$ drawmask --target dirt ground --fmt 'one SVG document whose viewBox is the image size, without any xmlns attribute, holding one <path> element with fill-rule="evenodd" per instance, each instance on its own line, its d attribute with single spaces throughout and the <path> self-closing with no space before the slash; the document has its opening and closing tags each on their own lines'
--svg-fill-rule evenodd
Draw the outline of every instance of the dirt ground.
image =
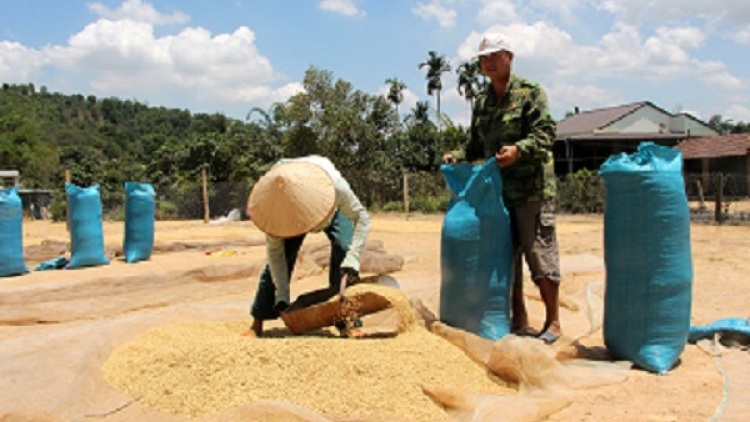
<svg viewBox="0 0 750 422">
<path fill-rule="evenodd" d="M 0 353 L 4 345 L 26 341 L 30 343 L 38 336 L 61 330 L 71 330 L 93 320 L 125 320 L 147 312 L 190 304 L 210 304 L 230 309 L 214 318 L 247 318 L 265 253 L 262 234 L 249 221 L 207 225 L 199 221 L 156 223 L 156 251 L 150 261 L 130 265 L 115 257 L 110 265 L 69 271 L 34 271 L 23 276 L 0 279 L 0 305 L 6 309 L 0 312 Z M 625 382 L 575 393 L 573 403 L 548 417 L 549 421 L 646 422 L 702 422 L 710 419 L 725 398 L 725 382 L 714 358 L 695 345 L 688 345 L 678 366 L 663 377 L 634 368 Z M 694 273 L 692 325 L 705 325 L 723 317 L 749 317 L 747 277 L 750 270 L 747 252 L 750 248 L 750 225 L 724 226 L 693 224 L 691 230 Z M 387 252 L 404 257 L 403 270 L 393 274 L 408 295 L 435 300 L 439 291 L 440 275 L 440 234 L 443 215 L 374 215 L 369 241 L 381 241 Z M 601 216 L 563 216 L 558 216 L 559 238 L 565 283 L 604 282 L 603 251 L 603 220 Z M 28 268 L 32 271 L 42 259 L 56 256 L 70 239 L 64 223 L 25 221 L 23 226 Z M 734 403 L 750 402 L 750 392 L 729 389 L 729 408 L 719 422 L 747 420 L 747 415 L 729 411 Z M 104 222 L 105 243 L 111 253 L 123 242 L 123 222 Z M 130 276 L 141 281 L 143 275 L 151 275 L 151 282 L 119 283 L 116 290 L 102 288 L 98 297 L 95 282 Z M 319 272 L 295 281 L 293 295 L 321 286 L 323 277 Z M 533 324 L 540 326 L 542 314 L 537 293 L 527 288 Z M 600 329 L 580 342 L 593 348 L 604 347 Z M 5 354 L 0 366 L 0 373 L 11 374 L 18 370 Z M 729 377 L 747 377 L 746 369 L 736 369 L 727 371 Z M 323 235 L 312 235 L 305 243 L 323 242 Z M 183 275 L 190 273 L 197 282 L 181 282 Z M 80 306 L 82 295 L 97 306 Z M 0 398 L 0 416 L 10 403 Z M 25 375 L 41 379 L 43 370 Z M 88 287 L 77 292 L 73 287 L 84 282 Z M 40 355 L 40 368 L 50 364 Z M 222 249 L 227 254 L 209 254 Z"/>
</svg>

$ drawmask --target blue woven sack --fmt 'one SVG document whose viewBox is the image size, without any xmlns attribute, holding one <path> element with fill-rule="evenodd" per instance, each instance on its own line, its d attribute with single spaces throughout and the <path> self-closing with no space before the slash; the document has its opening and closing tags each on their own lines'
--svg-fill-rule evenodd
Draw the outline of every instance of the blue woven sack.
<svg viewBox="0 0 750 422">
<path fill-rule="evenodd" d="M 492 340 L 500 339 L 510 332 L 510 299 L 513 271 L 512 240 L 509 215 L 502 198 L 502 179 L 494 157 L 482 165 L 476 166 L 468 164 L 445 165 L 441 168 L 452 196 L 443 224 L 441 238 L 441 264 L 440 319 L 447 324 L 479 335 Z"/>
<path fill-rule="evenodd" d="M 28 272 L 24 259 L 22 227 L 22 213 L 23 209 L 22 202 L 18 194 L 17 186 L 12 188 L 0 189 L 0 277 L 20 275 Z"/>
<path fill-rule="evenodd" d="M 126 200 L 126 212 L 124 242 L 123 249 L 126 262 L 131 263 L 149 259 L 152 253 L 154 244 L 155 218 L 155 192 L 153 186 L 148 183 L 125 182 Z"/>
<path fill-rule="evenodd" d="M 715 334 L 741 336 L 750 341 L 750 319 L 732 317 L 734 318 L 726 318 L 717 320 L 708 325 L 702 326 L 691 326 L 690 329 L 688 341 L 690 343 L 695 343 L 702 339 L 709 338 L 713 338 Z"/>
<path fill-rule="evenodd" d="M 599 172 L 605 183 L 606 199 L 604 223 L 606 283 L 604 321 L 603 331 L 605 344 L 615 358 L 629 360 L 640 367 L 653 372 L 665 373 L 676 363 L 685 347 L 690 327 L 693 271 L 690 238 L 690 219 L 682 172 L 682 156 L 679 150 L 644 142 L 640 145 L 636 153 L 613 155 L 602 165 Z"/>
<path fill-rule="evenodd" d="M 109 261 L 105 254 L 102 224 L 102 210 L 99 190 L 99 186 L 95 184 L 87 188 L 82 188 L 70 183 L 65 184 L 68 200 L 71 240 L 71 258 L 66 268 L 70 269 L 91 266 L 108 265 Z"/>
</svg>

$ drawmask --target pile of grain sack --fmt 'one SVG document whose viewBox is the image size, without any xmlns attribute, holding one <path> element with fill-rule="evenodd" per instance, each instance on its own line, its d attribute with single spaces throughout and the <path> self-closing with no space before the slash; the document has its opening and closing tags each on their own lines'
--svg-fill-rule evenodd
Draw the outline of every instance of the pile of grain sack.
<svg viewBox="0 0 750 422">
<path fill-rule="evenodd" d="M 105 265 L 111 263 L 105 252 L 102 224 L 102 208 L 100 196 L 99 185 L 95 184 L 89 187 L 80 187 L 70 183 L 65 184 L 71 240 L 70 258 L 62 257 L 43 263 L 36 270 L 43 270 L 61 268 L 71 269 Z M 125 228 L 123 247 L 125 262 L 132 263 L 149 259 L 153 250 L 154 242 L 155 208 L 155 193 L 152 185 L 147 183 L 125 182 L 126 209 Z M 25 261 L 23 245 L 23 229 L 22 202 L 18 192 L 18 187 L 0 189 L 0 277 L 20 276 L 29 272 Z"/>
<path fill-rule="evenodd" d="M 507 300 L 491 302 L 494 307 L 462 320 L 480 335 L 443 324 L 417 299 L 410 300 L 398 289 L 362 283 L 347 290 L 347 299 L 356 302 L 365 294 L 378 295 L 390 303 L 390 309 L 369 317 L 365 324 L 393 327 L 398 335 L 384 338 L 344 339 L 329 327 L 298 337 L 281 328 L 268 330 L 266 338 L 246 337 L 247 319 L 222 319 L 220 309 L 206 309 L 204 316 L 214 312 L 215 322 L 200 321 L 197 309 L 188 309 L 160 328 L 134 334 L 136 325 L 129 321 L 130 335 L 106 340 L 114 344 L 86 352 L 88 366 L 98 364 L 95 380 L 86 380 L 74 394 L 105 390 L 97 379 L 113 390 L 106 400 L 98 399 L 96 408 L 85 406 L 86 400 L 75 400 L 78 410 L 63 398 L 59 407 L 71 421 L 97 415 L 101 420 L 198 421 L 305 421 L 310 422 L 353 421 L 503 421 L 526 422 L 539 421 L 568 404 L 574 390 L 621 382 L 626 379 L 631 362 L 582 361 L 547 346 L 537 340 L 507 335 Z M 667 175 L 653 173 L 654 163 L 662 163 L 659 150 L 645 149 L 637 156 L 610 163 L 610 171 L 621 183 L 601 171 L 608 185 L 607 252 L 608 289 L 618 283 L 616 274 L 631 282 L 627 290 L 607 300 L 604 340 L 615 356 L 657 371 L 670 366 L 682 350 L 687 297 L 678 295 L 675 317 L 666 321 L 668 335 L 676 338 L 662 349 L 653 332 L 640 333 L 632 322 L 640 321 L 616 310 L 627 307 L 642 294 L 631 289 L 637 284 L 680 287 L 691 281 L 689 250 L 685 251 L 684 220 L 669 211 L 664 219 L 651 221 L 652 213 L 638 214 L 648 198 L 678 190 L 671 160 L 666 159 Z M 641 271 L 615 266 L 650 247 L 658 248 L 647 254 L 658 258 Z M 654 244 L 650 239 L 641 242 L 638 250 L 617 250 L 618 245 L 633 244 L 635 234 L 647 239 L 662 228 L 672 241 Z M 618 222 L 611 210 L 632 205 L 642 206 L 625 213 L 634 220 Z M 481 270 L 493 274 L 493 283 L 509 279 L 508 272 L 489 266 Z M 684 273 L 685 277 L 663 276 L 657 268 L 676 268 L 675 273 Z M 494 298 L 508 298 L 507 290 L 484 290 Z M 643 343 L 654 342 L 653 347 L 633 349 Z M 623 196 L 623 204 L 616 204 L 610 198 Z M 185 323 L 186 314 L 199 321 Z M 632 189 L 636 192 L 617 193 L 617 189 Z M 665 198 L 653 206 L 672 201 Z"/>
<path fill-rule="evenodd" d="M 690 219 L 682 172 L 682 157 L 679 150 L 644 142 L 635 153 L 613 155 L 602 165 L 599 173 L 605 184 L 604 243 L 606 274 L 606 293 L 604 299 L 604 340 L 612 358 L 627 360 L 646 370 L 664 374 L 674 366 L 685 347 L 689 334 L 693 274 L 690 235 Z M 459 164 L 441 166 L 452 195 L 444 223 L 441 241 L 441 291 L 440 308 L 441 320 L 489 339 L 502 339 L 510 330 L 512 284 L 513 280 L 512 241 L 509 215 L 503 203 L 503 182 L 493 157 L 482 165 Z"/>
</svg>

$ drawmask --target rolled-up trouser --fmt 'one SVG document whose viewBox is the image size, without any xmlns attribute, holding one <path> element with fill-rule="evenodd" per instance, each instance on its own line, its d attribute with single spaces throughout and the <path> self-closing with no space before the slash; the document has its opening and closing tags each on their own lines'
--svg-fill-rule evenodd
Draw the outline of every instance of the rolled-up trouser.
<svg viewBox="0 0 750 422">
<path fill-rule="evenodd" d="M 351 244 L 353 233 L 353 223 L 337 209 L 330 224 L 324 231 L 331 243 L 331 251 L 329 265 L 329 286 L 339 286 L 341 280 L 341 265 Z M 267 264 L 261 275 L 254 302 L 251 308 L 251 316 L 262 320 L 279 318 L 278 314 L 274 309 L 276 293 L 270 269 Z M 299 250 L 306 236 L 305 234 L 283 240 L 288 273 L 291 280 Z"/>
<path fill-rule="evenodd" d="M 555 283 L 559 283 L 561 278 L 560 273 L 558 244 L 556 236 L 555 207 L 553 199 L 546 199 L 542 201 L 535 201 L 509 208 L 513 235 L 514 255 L 514 284 L 517 285 L 523 282 L 522 258 L 525 258 L 530 271 L 532 280 L 538 285 L 540 279 L 546 278 Z"/>
</svg>

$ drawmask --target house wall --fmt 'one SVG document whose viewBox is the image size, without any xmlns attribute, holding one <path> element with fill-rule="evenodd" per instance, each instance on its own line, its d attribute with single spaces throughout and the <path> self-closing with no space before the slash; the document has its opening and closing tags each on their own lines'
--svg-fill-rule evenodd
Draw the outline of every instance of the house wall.
<svg viewBox="0 0 750 422">
<path fill-rule="evenodd" d="M 655 108 L 649 106 L 645 106 L 638 109 L 632 113 L 617 121 L 605 127 L 602 131 L 605 132 L 628 133 L 656 133 L 668 131 L 671 116 Z"/>
<path fill-rule="evenodd" d="M 706 136 L 719 135 L 716 131 L 710 127 L 695 120 L 683 114 L 681 115 L 674 116 L 670 119 L 669 126 L 669 131 L 672 132 L 681 133 L 690 132 L 691 136 Z"/>
<path fill-rule="evenodd" d="M 19 172 L 14 170 L 12 171 L 0 170 L 0 188 L 12 187 L 18 185 L 20 180 L 20 176 Z"/>
</svg>

